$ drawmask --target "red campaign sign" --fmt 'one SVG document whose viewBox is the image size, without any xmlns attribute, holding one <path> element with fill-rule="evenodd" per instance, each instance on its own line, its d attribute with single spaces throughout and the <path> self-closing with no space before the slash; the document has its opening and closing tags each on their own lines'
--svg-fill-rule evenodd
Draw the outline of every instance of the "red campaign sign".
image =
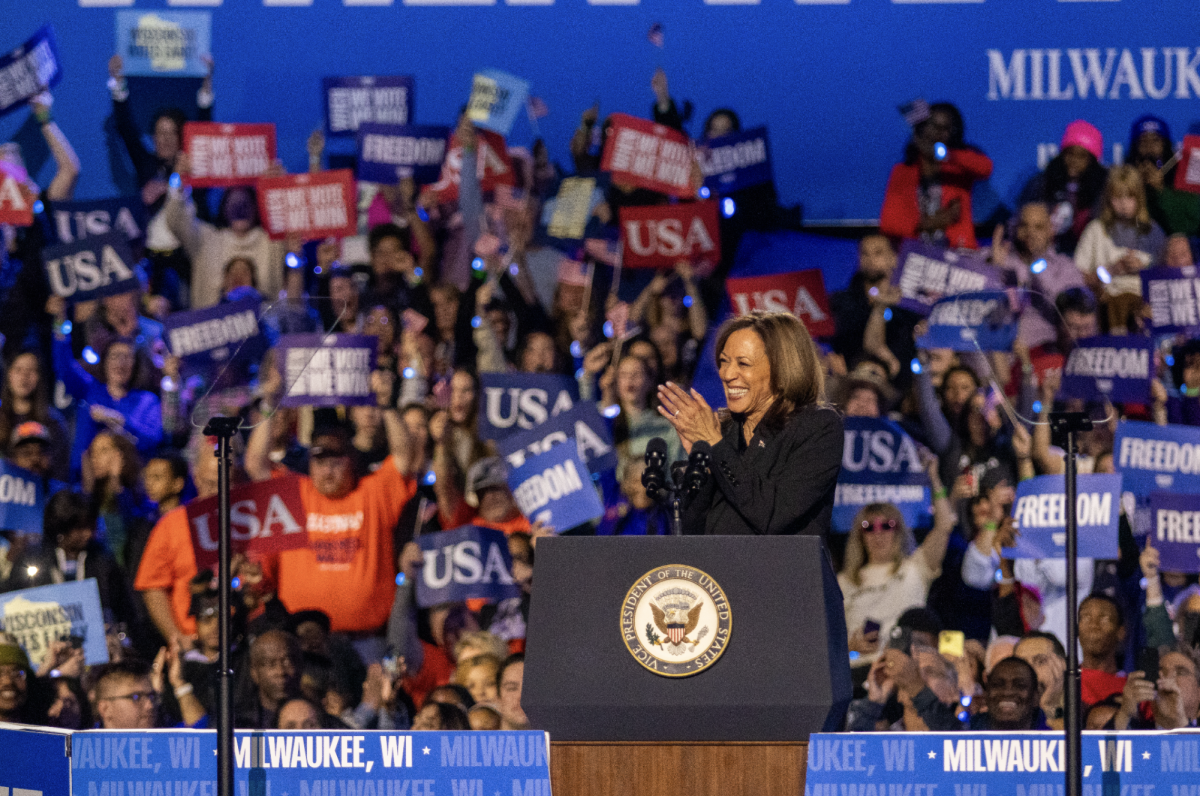
<svg viewBox="0 0 1200 796">
<path fill-rule="evenodd" d="M 712 201 L 660 205 L 625 207 L 619 210 L 623 265 L 633 268 L 648 268 L 671 267 L 681 261 L 690 262 L 703 272 L 711 269 L 720 260 L 721 250 L 717 203 Z"/>
<path fill-rule="evenodd" d="M 512 161 L 508 154 L 506 141 L 503 136 L 492 131 L 477 129 L 476 171 L 483 193 L 491 192 L 501 185 L 515 186 L 515 179 Z M 457 200 L 462 166 L 462 150 L 456 133 L 451 136 L 439 180 L 424 189 L 436 194 L 438 202 L 443 203 Z"/>
<path fill-rule="evenodd" d="M 765 276 L 728 279 L 726 285 L 734 312 L 740 315 L 755 311 L 789 312 L 801 320 L 813 337 L 832 336 L 835 332 L 835 324 L 820 268 Z"/>
<path fill-rule="evenodd" d="M 697 189 L 692 180 L 695 158 L 691 142 L 683 133 L 656 123 L 617 112 L 610 117 L 612 123 L 603 152 L 601 170 L 611 172 L 613 183 L 623 183 L 682 198 L 694 197 Z"/>
<path fill-rule="evenodd" d="M 1181 150 L 1181 159 L 1176 170 L 1174 187 L 1178 190 L 1196 193 L 1200 193 L 1200 135 L 1185 135 Z"/>
<path fill-rule="evenodd" d="M 0 224 L 9 224 L 15 226 L 31 226 L 34 218 L 33 208 L 36 198 L 31 189 L 6 170 L 0 170 Z"/>
<path fill-rule="evenodd" d="M 356 188 L 353 172 L 348 169 L 260 178 L 256 183 L 260 215 L 271 239 L 278 240 L 294 233 L 305 239 L 352 236 L 357 233 Z"/>
<path fill-rule="evenodd" d="M 189 159 L 188 184 L 199 187 L 224 187 L 255 184 L 257 179 L 274 161 L 276 154 L 276 132 L 274 123 L 237 124 L 202 122 L 187 122 L 183 127 L 183 147 Z"/>
<path fill-rule="evenodd" d="M 306 547 L 308 543 L 307 520 L 301 496 L 299 477 L 290 475 L 235 487 L 230 492 L 231 553 L 247 553 L 262 557 L 288 550 Z M 218 497 L 190 501 L 185 508 L 198 569 L 213 568 L 217 565 L 219 536 Z"/>
</svg>

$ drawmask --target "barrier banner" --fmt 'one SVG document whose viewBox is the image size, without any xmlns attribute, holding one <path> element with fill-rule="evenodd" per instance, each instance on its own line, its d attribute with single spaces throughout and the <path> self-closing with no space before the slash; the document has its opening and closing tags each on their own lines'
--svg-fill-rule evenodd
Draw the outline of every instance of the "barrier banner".
<svg viewBox="0 0 1200 796">
<path fill-rule="evenodd" d="M 223 187 L 253 185 L 274 161 L 276 154 L 276 132 L 274 123 L 237 124 L 205 122 L 186 122 L 183 131 L 183 148 L 189 159 L 189 172 L 186 176 L 186 183 L 196 187 Z"/>
<path fill-rule="evenodd" d="M 371 375 L 375 368 L 377 353 L 377 338 L 372 335 L 338 334 L 317 334 L 283 335 L 276 344 L 277 354 L 287 391 L 279 403 L 282 407 L 374 405 L 377 398 L 371 388 Z"/>
<path fill-rule="evenodd" d="M 1139 274 L 1142 280 L 1142 296 L 1151 313 L 1150 321 L 1155 334 L 1194 331 L 1200 324 L 1200 280 L 1197 276 L 1195 265 L 1182 268 L 1162 267 L 1146 269 Z M 1196 168 L 1200 168 L 1199 160 Z"/>
<path fill-rule="evenodd" d="M 48 24 L 39 29 L 32 37 L 16 48 L 0 56 L 0 116 L 21 107 L 30 99 L 58 83 L 62 73 L 53 26 Z"/>
<path fill-rule="evenodd" d="M 498 440 L 518 431 L 533 429 L 552 417 L 571 409 L 578 400 L 578 383 L 568 376 L 557 374 L 529 374 L 485 373 L 480 375 L 479 435 L 484 440 Z"/>
<path fill-rule="evenodd" d="M 75 302 L 84 301 L 140 290 L 140 284 L 135 271 L 135 262 L 126 237 L 122 232 L 110 232 L 104 235 L 90 237 L 73 243 L 47 247 L 43 251 L 43 260 L 53 294 Z"/>
<path fill-rule="evenodd" d="M 933 305 L 943 297 L 1002 288 L 1002 283 L 997 269 L 973 255 L 964 255 L 920 241 L 906 240 L 901 244 L 898 256 L 899 264 L 893 275 L 892 284 L 900 286 L 902 294 L 899 306 L 927 316 Z"/>
<path fill-rule="evenodd" d="M 233 553 L 246 553 L 268 556 L 287 550 L 308 546 L 306 515 L 301 497 L 299 476 L 288 475 L 233 487 L 230 493 L 231 548 Z M 197 567 L 215 569 L 218 559 L 218 498 L 215 496 L 191 501 L 185 506 Z"/>
<path fill-rule="evenodd" d="M 467 106 L 467 117 L 478 126 L 508 136 L 513 123 L 525 105 L 530 86 L 529 82 L 500 70 L 485 70 L 474 75 L 472 89 Z"/>
<path fill-rule="evenodd" d="M 116 16 L 116 53 L 122 57 L 124 76 L 205 77 L 209 70 L 202 57 L 211 54 L 211 11 L 170 11 L 161 9 L 150 12 L 140 11 L 117 11 Z"/>
<path fill-rule="evenodd" d="M 697 158 L 704 176 L 704 184 L 713 194 L 726 195 L 742 189 L 773 181 L 772 168 L 766 126 L 726 135 L 697 144 Z"/>
<path fill-rule="evenodd" d="M 930 522 L 931 491 L 928 477 L 920 460 L 915 440 L 891 420 L 848 416 L 844 422 L 844 442 L 842 466 L 837 483 L 831 522 L 833 530 L 844 533 L 851 531 L 854 518 L 860 509 L 872 503 L 890 503 L 897 506 L 909 528 L 927 527 Z"/>
<path fill-rule="evenodd" d="M 356 187 L 353 172 L 348 169 L 259 178 L 257 185 L 258 204 L 264 226 L 273 240 L 281 240 L 293 232 L 308 240 L 330 237 L 348 237 L 357 233 L 356 200 Z"/>
<path fill-rule="evenodd" d="M 362 123 L 369 123 L 396 125 L 410 125 L 414 113 L 415 81 L 412 76 L 357 76 L 353 77 L 325 77 L 322 82 L 325 100 L 326 130 L 331 135 L 356 133 Z"/>
<path fill-rule="evenodd" d="M 10 724 L 0 726 L 0 792 L 9 788 L 14 796 L 45 796 L 70 793 L 70 731 L 46 727 L 36 727 L 25 725 Z"/>
<path fill-rule="evenodd" d="M 1123 489 L 1132 493 L 1144 502 L 1153 492 L 1200 493 L 1200 427 L 1181 425 L 1160 426 L 1151 422 L 1121 420 L 1118 425 L 1113 444 L 1114 467 L 1123 477 Z"/>
<path fill-rule="evenodd" d="M 702 201 L 671 204 L 619 208 L 619 216 L 623 248 L 622 253 L 624 265 L 631 268 L 670 268 L 680 261 L 687 261 L 703 272 L 715 266 L 721 255 L 720 232 L 716 201 Z"/>
<path fill-rule="evenodd" d="M 257 363 L 265 353 L 268 342 L 259 325 L 260 300 L 251 298 L 217 305 L 204 309 L 173 313 L 164 320 L 165 336 L 172 354 L 180 358 L 183 369 L 187 372 L 203 375 L 215 375 L 217 370 L 226 366 L 233 355 L 238 361 L 235 366 L 244 365 L 245 376 L 249 377 L 249 366 Z"/>
<path fill-rule="evenodd" d="M 1019 533 L 1015 547 L 1004 549 L 1003 555 L 1009 558 L 1062 558 L 1065 552 L 1067 507 L 1064 476 L 1046 475 L 1023 480 L 1018 484 L 1012 511 Z M 1076 507 L 1078 528 L 1078 556 L 1082 558 L 1115 559 L 1119 557 L 1118 532 L 1122 478 L 1120 474 L 1080 474 L 1078 478 Z"/>
<path fill-rule="evenodd" d="M 436 180 L 446 154 L 450 128 L 443 126 L 418 126 L 363 123 L 358 128 L 357 150 L 358 154 L 357 177 L 363 181 L 389 185 L 398 183 L 402 178 L 413 177 L 419 184 Z"/>
<path fill-rule="evenodd" d="M 1079 340 L 1071 351 L 1063 368 L 1060 396 L 1092 400 L 1102 396 L 1113 401 L 1148 402 L 1150 397 L 1150 382 L 1154 374 L 1153 339 L 1146 337 L 1122 336 L 1099 336 Z"/>
<path fill-rule="evenodd" d="M 528 457 L 543 453 L 558 444 L 574 439 L 580 456 L 586 464 L 590 473 L 595 474 L 617 467 L 617 455 L 608 424 L 592 402 L 579 402 L 572 408 L 550 418 L 531 430 L 508 435 L 497 441 L 498 450 L 512 468 L 521 467 Z"/>
<path fill-rule="evenodd" d="M 145 206 L 140 196 L 123 197 L 85 201 L 55 202 L 50 206 L 51 212 L 45 216 L 47 230 L 51 239 L 63 244 L 68 244 L 109 233 L 115 230 L 122 232 L 129 241 L 144 237 L 147 220 Z"/>
<path fill-rule="evenodd" d="M 601 169 L 611 173 L 613 183 L 623 183 L 682 198 L 695 197 L 696 189 L 692 182 L 692 168 L 695 164 L 691 143 L 686 135 L 668 127 L 621 113 L 610 115 L 611 126 L 603 152 Z"/>
<path fill-rule="evenodd" d="M 753 277 L 731 278 L 726 280 L 726 289 L 730 297 L 732 310 L 739 315 L 755 311 L 767 311 L 790 312 L 803 322 L 812 337 L 832 336 L 836 330 L 829 300 L 825 288 L 823 274 L 819 268 Z"/>
<path fill-rule="evenodd" d="M 556 445 L 544 452 L 527 458 L 521 466 L 509 471 L 508 480 L 515 499 L 523 514 L 532 522 L 542 522 L 556 531 L 561 532 L 600 518 L 604 513 L 604 507 L 575 444 Z"/>
<path fill-rule="evenodd" d="M 19 590 L 0 594 L 0 629 L 14 636 L 28 655 L 33 666 L 37 668 L 45 664 L 52 642 L 67 640 L 82 647 L 86 664 L 103 664 L 109 661 L 104 619 L 96 579 L 80 580 Z"/>
<path fill-rule="evenodd" d="M 1016 339 L 1017 331 L 1017 318 L 1011 307 L 1007 293 L 999 291 L 960 294 L 939 300 L 929 311 L 927 333 L 917 341 L 918 347 L 951 349 L 957 351 L 1010 351 Z"/>
<path fill-rule="evenodd" d="M 468 525 L 455 529 L 421 535 L 415 540 L 423 553 L 424 561 L 416 586 L 417 605 L 423 608 L 450 602 L 461 602 L 471 599 L 483 599 L 498 602 L 520 595 L 520 590 L 511 574 L 512 564 L 506 534 L 496 529 Z"/>
<path fill-rule="evenodd" d="M 1149 496 L 1148 505 L 1151 519 L 1150 542 L 1160 553 L 1160 569 L 1168 572 L 1200 573 L 1200 494 L 1179 494 L 1171 492 L 1154 492 Z"/>
</svg>

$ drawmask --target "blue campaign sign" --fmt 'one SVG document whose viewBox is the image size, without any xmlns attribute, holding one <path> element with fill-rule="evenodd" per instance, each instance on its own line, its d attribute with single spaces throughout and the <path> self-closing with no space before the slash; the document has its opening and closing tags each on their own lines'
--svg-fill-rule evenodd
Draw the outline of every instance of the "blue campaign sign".
<svg viewBox="0 0 1200 796">
<path fill-rule="evenodd" d="M 223 368 L 230 367 L 237 369 L 240 375 L 248 378 L 250 365 L 257 363 L 265 353 L 267 342 L 259 323 L 261 300 L 250 298 L 198 310 L 173 313 L 164 321 L 165 336 L 172 354 L 181 358 L 185 371 L 205 375 L 214 375 Z"/>
<path fill-rule="evenodd" d="M 46 247 L 43 252 L 43 260 L 51 288 L 55 295 L 75 302 L 84 301 L 125 293 L 140 289 L 134 261 L 126 236 L 121 232 L 110 232 L 106 234 L 87 238 L 68 244 Z"/>
<path fill-rule="evenodd" d="M 479 406 L 479 435 L 484 440 L 499 440 L 510 434 L 535 428 L 550 418 L 572 408 L 578 400 L 578 384 L 568 376 L 555 374 L 485 373 L 480 375 L 482 395 Z"/>
<path fill-rule="evenodd" d="M 384 184 L 395 184 L 404 177 L 412 177 L 419 183 L 436 181 L 446 154 L 451 129 L 443 126 L 394 125 L 364 122 L 358 126 L 357 153 L 357 178 L 362 181 Z"/>
<path fill-rule="evenodd" d="M 1141 271 L 1143 300 L 1150 311 L 1150 320 L 1154 333 L 1161 334 L 1192 331 L 1200 326 L 1200 283 L 1195 266 L 1177 268 L 1164 266 Z"/>
<path fill-rule="evenodd" d="M 942 348 L 960 351 L 1011 351 L 1017 332 L 1017 320 L 1005 291 L 985 291 L 957 295 L 941 299 L 932 308 L 928 317 L 928 332 L 916 342 L 924 348 Z"/>
<path fill-rule="evenodd" d="M 507 477 L 515 499 L 523 514 L 532 522 L 542 522 L 559 533 L 597 519 L 603 515 L 604 508 L 598 493 L 589 476 L 587 467 L 573 444 L 556 445 L 545 452 L 527 458 L 524 464 L 510 471 Z"/>
<path fill-rule="evenodd" d="M 697 158 L 704 176 L 704 185 L 714 194 L 725 195 L 749 187 L 769 182 L 773 180 L 770 152 L 766 127 L 759 127 L 750 130 L 734 133 L 705 141 L 697 146 Z"/>
<path fill-rule="evenodd" d="M 130 241 L 144 237 L 147 223 L 145 205 L 140 196 L 123 197 L 86 201 L 54 202 L 43 216 L 49 239 L 62 244 L 68 244 L 120 230 Z"/>
<path fill-rule="evenodd" d="M 415 96 L 415 79 L 411 76 L 360 76 L 356 77 L 325 77 L 322 82 L 325 100 L 326 131 L 332 135 L 356 133 L 362 123 L 371 123 L 393 125 L 408 125 L 413 120 Z"/>
<path fill-rule="evenodd" d="M 451 530 L 420 535 L 416 540 L 423 553 L 424 561 L 417 583 L 416 594 L 418 606 L 425 607 L 451 602 L 460 602 L 470 599 L 485 599 L 497 602 L 520 595 L 520 590 L 511 574 L 512 562 L 505 534 L 500 530 L 470 525 Z"/>
<path fill-rule="evenodd" d="M 1154 372 L 1153 339 L 1146 337 L 1124 336 L 1099 336 L 1079 340 L 1069 354 L 1062 371 L 1061 396 L 1088 400 L 1103 397 L 1113 401 L 1146 402 L 1150 396 L 1150 382 Z"/>
<path fill-rule="evenodd" d="M 104 622 L 96 579 L 89 579 L 37 587 L 0 594 L 0 629 L 14 636 L 26 652 L 35 668 L 43 662 L 53 642 L 74 637 L 81 638 L 86 664 L 105 664 L 109 661 Z"/>
<path fill-rule="evenodd" d="M 835 492 L 832 525 L 835 531 L 848 532 L 858 511 L 865 506 L 874 503 L 891 503 L 899 509 L 907 525 L 913 529 L 929 525 L 931 496 L 928 477 L 920 460 L 915 441 L 894 422 L 884 419 L 849 417 L 844 420 L 844 442 L 842 466 Z"/>
<path fill-rule="evenodd" d="M 16 729 L 17 725 L 0 728 L 0 794 L 12 793 L 16 796 L 39 794 L 66 794 L 70 792 L 70 732 L 44 727 L 24 727 Z"/>
<path fill-rule="evenodd" d="M 22 106 L 32 97 L 57 84 L 62 75 L 53 26 L 47 24 L 38 30 L 32 37 L 16 48 L 0 56 L 0 116 Z"/>
<path fill-rule="evenodd" d="M 1002 284 L 998 270 L 975 254 L 963 254 L 920 241 L 906 240 L 901 244 L 898 256 L 899 265 L 893 276 L 892 283 L 900 287 L 902 297 L 898 305 L 923 315 L 929 314 L 933 305 L 945 297 L 1000 288 Z"/>
<path fill-rule="evenodd" d="M 1060 475 L 1045 475 L 1024 480 L 1018 485 L 1012 511 L 1019 533 L 1015 547 L 1004 549 L 1004 556 L 1011 558 L 1062 558 L 1065 551 L 1067 506 L 1064 477 Z M 1122 479 L 1120 474 L 1087 474 L 1078 476 L 1076 511 L 1078 534 L 1078 557 L 1113 560 L 1119 557 L 1118 532 Z"/>
<path fill-rule="evenodd" d="M 20 531 L 25 534 L 38 535 L 42 533 L 44 508 L 49 495 L 45 482 L 33 473 L 16 466 L 4 459 L 0 459 L 0 530 Z"/>
<path fill-rule="evenodd" d="M 116 53 L 122 57 L 124 74 L 131 76 L 205 76 L 208 70 L 203 58 L 211 54 L 211 11 L 178 11 L 156 10 L 152 11 L 118 11 L 116 15 Z"/>
<path fill-rule="evenodd" d="M 507 136 L 515 120 L 524 107 L 529 94 L 530 82 L 500 70 L 490 69 L 475 74 L 467 107 L 467 116 L 478 126 Z"/>
<path fill-rule="evenodd" d="M 1180 494 L 1172 492 L 1154 492 L 1149 496 L 1148 505 L 1151 521 L 1149 543 L 1160 552 L 1160 569 L 1168 572 L 1200 573 L 1200 494 Z"/>
<path fill-rule="evenodd" d="M 808 750 L 804 796 L 888 796 L 902 792 L 911 796 L 1030 796 L 1060 793 L 1063 788 L 1066 754 L 1063 732 L 1023 732 L 826 733 L 812 734 Z M 1082 796 L 1101 796 L 1118 790 L 1122 794 L 1184 793 L 1195 785 L 1196 737 L 1185 732 L 1084 732 L 1082 740 Z"/>
<path fill-rule="evenodd" d="M 1113 442 L 1114 467 L 1123 477 L 1123 488 L 1144 501 L 1155 491 L 1200 493 L 1200 427 L 1177 425 L 1160 426 L 1152 423 L 1139 421 L 1120 421 Z"/>
<path fill-rule="evenodd" d="M 542 453 L 554 446 L 573 438 L 577 444 L 578 452 L 592 474 L 614 469 L 617 465 L 617 455 L 608 424 L 592 402 L 580 402 L 570 409 L 548 419 L 540 425 L 528 431 L 509 435 L 497 441 L 498 450 L 506 459 L 510 467 L 516 468 L 522 466 L 528 457 Z"/>
<path fill-rule="evenodd" d="M 257 731 L 238 731 L 234 734 L 235 793 L 303 796 L 423 796 L 459 794 L 550 796 L 548 734 L 534 731 L 513 732 Z M 217 796 L 216 731 L 112 731 L 96 730 L 73 733 L 71 749 L 71 792 L 76 796 L 123 796 L 159 794 Z M 66 794 L 64 789 L 45 793 Z"/>
</svg>

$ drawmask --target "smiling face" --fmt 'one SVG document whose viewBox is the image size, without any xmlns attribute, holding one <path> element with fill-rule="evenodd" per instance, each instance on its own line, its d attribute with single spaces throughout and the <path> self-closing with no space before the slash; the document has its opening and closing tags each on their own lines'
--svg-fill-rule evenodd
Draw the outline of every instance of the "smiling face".
<svg viewBox="0 0 1200 796">
<path fill-rule="evenodd" d="M 891 560 L 895 557 L 898 535 L 898 526 L 895 519 L 881 514 L 873 514 L 865 517 L 862 521 L 865 526 L 861 530 L 868 563 L 873 564 L 886 562 Z"/>
<path fill-rule="evenodd" d="M 623 407 L 642 409 L 646 406 L 646 400 L 651 386 L 644 362 L 635 356 L 630 356 L 621 361 L 617 369 L 616 382 L 618 399 Z"/>
<path fill-rule="evenodd" d="M 989 674 L 985 694 L 989 715 L 992 720 L 992 729 L 1032 729 L 1038 705 L 1038 687 L 1035 676 L 1029 665 L 1018 659 L 1007 659 L 998 663 Z"/>
<path fill-rule="evenodd" d="M 133 347 L 126 343 L 113 343 L 109 347 L 104 359 L 105 384 L 123 389 L 127 387 L 132 378 L 135 361 L 135 353 Z"/>
<path fill-rule="evenodd" d="M 29 399 L 37 389 L 40 378 L 36 356 L 30 353 L 24 353 L 14 359 L 8 371 L 8 386 L 14 397 L 22 399 Z"/>
<path fill-rule="evenodd" d="M 775 398 L 771 388 L 771 370 L 764 344 L 760 336 L 749 328 L 736 330 L 728 338 L 718 360 L 719 375 L 724 387 L 727 407 L 731 413 L 746 415 L 757 422 L 767 410 Z"/>
<path fill-rule="evenodd" d="M 1022 207 L 1016 231 L 1016 240 L 1030 256 L 1039 257 L 1045 254 L 1053 241 L 1053 229 L 1048 209 L 1043 203 L 1032 203 Z"/>
</svg>

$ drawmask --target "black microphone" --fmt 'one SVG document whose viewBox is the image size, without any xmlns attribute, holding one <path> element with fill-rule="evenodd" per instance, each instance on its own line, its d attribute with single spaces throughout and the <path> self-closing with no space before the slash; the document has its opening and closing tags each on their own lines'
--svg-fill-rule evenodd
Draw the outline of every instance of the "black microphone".
<svg viewBox="0 0 1200 796">
<path fill-rule="evenodd" d="M 693 449 L 689 457 L 686 472 L 683 479 L 684 495 L 690 497 L 698 493 L 710 476 L 710 465 L 711 457 L 707 452 Z"/>
<path fill-rule="evenodd" d="M 671 463 L 670 471 L 671 481 L 677 489 L 683 485 L 688 463 L 685 459 Z"/>
<path fill-rule="evenodd" d="M 650 439 L 645 454 L 645 469 L 642 475 L 642 483 L 648 496 L 653 500 L 658 500 L 665 495 L 667 486 L 667 475 L 666 471 L 667 455 L 667 444 L 660 436 Z"/>
</svg>

